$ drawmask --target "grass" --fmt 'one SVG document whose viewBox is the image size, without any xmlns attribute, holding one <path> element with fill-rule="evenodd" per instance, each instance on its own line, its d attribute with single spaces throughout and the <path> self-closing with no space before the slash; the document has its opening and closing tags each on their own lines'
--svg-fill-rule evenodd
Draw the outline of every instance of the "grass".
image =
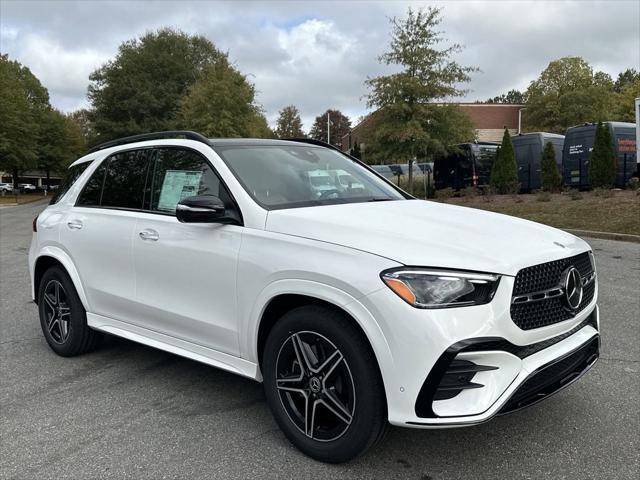
<svg viewBox="0 0 640 480">
<path fill-rule="evenodd" d="M 10 194 L 0 195 L 0 205 L 11 205 L 28 203 L 43 199 L 44 198 L 50 198 L 50 193 L 48 197 L 45 197 L 43 193 L 26 193 L 14 195 L 15 194 Z"/>
<path fill-rule="evenodd" d="M 496 195 L 489 199 L 483 196 L 450 198 L 443 200 L 448 203 L 482 209 L 523 218 L 563 229 L 575 229 L 628 234 L 640 235 L 640 191 L 623 190 L 617 191 L 613 190 L 603 196 L 601 192 L 582 192 L 578 195 L 573 192 L 557 194 L 550 194 Z"/>
</svg>

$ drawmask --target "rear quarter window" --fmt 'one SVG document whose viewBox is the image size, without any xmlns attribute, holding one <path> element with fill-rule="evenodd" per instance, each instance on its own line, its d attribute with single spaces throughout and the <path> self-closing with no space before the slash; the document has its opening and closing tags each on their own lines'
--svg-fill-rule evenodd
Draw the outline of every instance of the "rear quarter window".
<svg viewBox="0 0 640 480">
<path fill-rule="evenodd" d="M 87 168 L 91 165 L 93 161 L 88 161 L 78 164 L 74 165 L 68 168 L 68 169 L 54 196 L 52 198 L 50 202 L 51 205 L 58 203 L 61 198 L 65 195 L 77 180 Z"/>
</svg>

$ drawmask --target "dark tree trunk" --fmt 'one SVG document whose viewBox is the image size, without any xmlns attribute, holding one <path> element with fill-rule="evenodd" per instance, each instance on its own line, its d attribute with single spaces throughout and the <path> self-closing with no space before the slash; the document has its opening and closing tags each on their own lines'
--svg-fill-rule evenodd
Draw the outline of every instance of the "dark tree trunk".
<svg viewBox="0 0 640 480">
<path fill-rule="evenodd" d="M 18 189 L 19 171 L 17 167 L 13 167 L 15 168 L 12 168 L 12 172 L 13 186 L 14 190 L 16 190 Z"/>
</svg>

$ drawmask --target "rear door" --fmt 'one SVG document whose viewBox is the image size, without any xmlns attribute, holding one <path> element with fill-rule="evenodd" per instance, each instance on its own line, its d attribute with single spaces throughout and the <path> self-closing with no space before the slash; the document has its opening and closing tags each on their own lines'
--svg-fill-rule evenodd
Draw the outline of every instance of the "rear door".
<svg viewBox="0 0 640 480">
<path fill-rule="evenodd" d="M 225 187 L 207 160 L 198 152 L 186 148 L 168 147 L 156 149 L 145 195 L 145 208 L 136 223 L 133 243 L 136 278 L 136 322 L 148 329 L 230 354 L 239 355 L 238 330 L 236 319 L 236 279 L 237 261 L 243 227 L 235 225 L 179 223 L 175 215 L 177 202 L 188 196 L 209 194 L 220 197 L 228 208 L 234 208 L 234 203 Z"/>
<path fill-rule="evenodd" d="M 132 244 L 137 213 L 141 210 L 149 150 L 131 150 L 112 155 L 103 161 L 93 173 L 85 185 L 76 202 L 67 215 L 61 231 L 61 243 L 66 246 L 77 268 L 85 288 L 91 312 L 123 321 L 132 321 L 135 285 Z"/>
</svg>

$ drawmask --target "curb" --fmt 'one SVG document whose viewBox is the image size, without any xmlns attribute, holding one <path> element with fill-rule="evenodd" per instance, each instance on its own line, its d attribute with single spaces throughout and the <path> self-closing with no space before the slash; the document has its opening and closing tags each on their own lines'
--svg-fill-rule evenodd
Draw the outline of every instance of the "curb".
<svg viewBox="0 0 640 480">
<path fill-rule="evenodd" d="M 636 243 L 640 243 L 640 235 L 627 234 L 607 232 L 591 231 L 587 230 L 567 229 L 563 229 L 567 232 L 577 236 L 619 241 L 629 242 Z"/>
</svg>

